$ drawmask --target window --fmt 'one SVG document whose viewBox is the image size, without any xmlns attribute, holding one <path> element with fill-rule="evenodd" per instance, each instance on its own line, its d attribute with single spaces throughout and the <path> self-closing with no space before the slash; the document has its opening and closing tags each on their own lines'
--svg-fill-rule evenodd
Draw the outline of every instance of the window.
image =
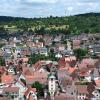
<svg viewBox="0 0 100 100">
<path fill-rule="evenodd" d="M 72 93 L 71 93 L 72 95 L 74 94 Z"/>
<path fill-rule="evenodd" d="M 53 81 L 53 78 L 51 78 L 51 81 Z"/>
<path fill-rule="evenodd" d="M 100 95 L 97 94 L 96 96 L 98 97 Z"/>
</svg>

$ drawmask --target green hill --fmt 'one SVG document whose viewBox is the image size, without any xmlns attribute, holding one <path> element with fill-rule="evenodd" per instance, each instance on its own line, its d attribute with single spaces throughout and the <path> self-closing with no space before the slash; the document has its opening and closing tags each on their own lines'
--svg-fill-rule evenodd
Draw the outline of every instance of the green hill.
<svg viewBox="0 0 100 100">
<path fill-rule="evenodd" d="M 41 34 L 55 34 L 59 33 L 68 34 L 73 34 L 90 33 L 100 33 L 100 13 L 88 13 L 84 14 L 81 14 L 73 16 L 61 17 L 53 17 L 51 16 L 47 18 L 24 18 L 14 17 L 0 16 L 0 36 L 4 36 L 6 33 L 6 35 L 8 34 L 13 35 L 17 34 L 16 35 L 27 33 L 26 32 L 34 34 L 34 33 Z"/>
</svg>

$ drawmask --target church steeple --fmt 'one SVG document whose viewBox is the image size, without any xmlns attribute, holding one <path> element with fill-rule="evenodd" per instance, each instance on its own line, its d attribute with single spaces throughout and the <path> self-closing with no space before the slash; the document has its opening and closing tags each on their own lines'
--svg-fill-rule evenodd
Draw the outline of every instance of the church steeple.
<svg viewBox="0 0 100 100">
<path fill-rule="evenodd" d="M 48 87 L 50 95 L 52 100 L 54 100 L 54 95 L 56 91 L 56 77 L 52 74 L 51 74 L 48 79 Z"/>
</svg>

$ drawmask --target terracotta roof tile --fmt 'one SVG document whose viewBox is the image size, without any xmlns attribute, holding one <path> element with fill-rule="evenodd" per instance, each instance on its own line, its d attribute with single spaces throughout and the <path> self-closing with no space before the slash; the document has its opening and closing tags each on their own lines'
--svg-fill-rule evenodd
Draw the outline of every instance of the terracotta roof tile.
<svg viewBox="0 0 100 100">
<path fill-rule="evenodd" d="M 9 100 L 9 98 L 7 97 L 0 97 L 0 100 Z"/>
<path fill-rule="evenodd" d="M 99 86 L 100 88 L 100 79 L 96 80 L 95 79 L 96 86 Z"/>
<path fill-rule="evenodd" d="M 2 75 L 1 78 L 1 82 L 6 84 L 10 84 L 14 82 L 14 76 L 10 75 Z"/>
<path fill-rule="evenodd" d="M 46 64 L 45 61 L 39 61 L 34 64 L 34 68 L 38 70 L 39 69 L 44 65 Z"/>
<path fill-rule="evenodd" d="M 84 93 L 88 94 L 87 85 L 76 85 L 76 89 L 78 93 Z"/>
<path fill-rule="evenodd" d="M 47 81 L 48 73 L 45 73 L 39 72 L 38 71 L 33 73 L 35 74 L 31 76 L 32 75 L 28 76 L 25 76 L 26 78 L 27 83 L 31 84 L 36 81 L 38 81 L 43 84 Z"/>
<path fill-rule="evenodd" d="M 21 58 L 23 62 L 28 62 L 29 59 L 27 58 Z"/>
<path fill-rule="evenodd" d="M 3 89 L 3 93 L 9 92 L 12 93 L 12 92 L 19 93 L 19 89 L 21 88 L 17 87 L 6 87 Z"/>
<path fill-rule="evenodd" d="M 27 98 L 27 95 L 31 92 L 29 91 L 33 91 L 35 93 L 36 92 L 36 88 L 33 88 L 29 87 L 25 92 L 24 94 Z"/>
<path fill-rule="evenodd" d="M 57 96 L 55 96 L 55 100 L 75 100 L 74 97 L 67 96 L 66 94 L 62 93 Z"/>
<path fill-rule="evenodd" d="M 68 68 L 68 72 L 71 74 L 77 70 L 77 68 L 73 67 L 75 68 L 69 67 Z"/>
</svg>

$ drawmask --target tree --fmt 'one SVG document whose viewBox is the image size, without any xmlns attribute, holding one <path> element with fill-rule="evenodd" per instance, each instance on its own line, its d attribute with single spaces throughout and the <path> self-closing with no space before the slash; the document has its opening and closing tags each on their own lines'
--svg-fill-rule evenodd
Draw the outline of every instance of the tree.
<svg viewBox="0 0 100 100">
<path fill-rule="evenodd" d="M 86 56 L 88 52 L 89 51 L 85 50 L 78 48 L 80 49 L 76 49 L 75 48 L 74 53 L 78 61 L 82 60 L 82 58 Z"/>
<path fill-rule="evenodd" d="M 0 48 L 2 48 L 5 44 L 4 43 L 0 43 Z"/>
<path fill-rule="evenodd" d="M 5 60 L 4 59 L 0 57 L 0 66 L 5 66 Z"/>
<path fill-rule="evenodd" d="M 51 49 L 51 52 L 48 53 L 49 57 L 50 60 L 53 61 L 57 61 L 57 57 L 56 59 L 55 54 Z"/>
<path fill-rule="evenodd" d="M 42 60 L 48 60 L 49 59 L 48 56 L 43 55 L 39 54 L 32 54 L 29 59 L 29 62 L 27 63 L 31 64 L 35 64 L 37 61 Z"/>
<path fill-rule="evenodd" d="M 40 84 L 37 80 L 35 83 L 33 83 L 31 87 L 34 88 L 38 89 L 37 90 L 37 96 L 43 96 L 44 94 L 43 89 L 44 91 L 43 86 L 44 85 Z"/>
<path fill-rule="evenodd" d="M 41 38 L 40 37 L 39 42 L 44 42 L 44 40 L 45 39 Z"/>
</svg>

